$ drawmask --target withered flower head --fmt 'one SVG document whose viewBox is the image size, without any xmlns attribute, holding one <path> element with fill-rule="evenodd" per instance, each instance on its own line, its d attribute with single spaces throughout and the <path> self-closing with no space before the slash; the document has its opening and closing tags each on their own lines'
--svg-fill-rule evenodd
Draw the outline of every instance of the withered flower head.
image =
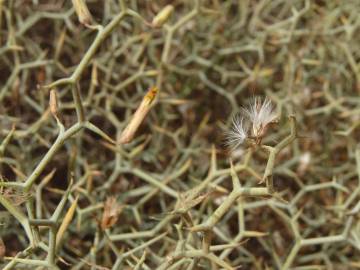
<svg viewBox="0 0 360 270">
<path fill-rule="evenodd" d="M 272 103 L 270 99 L 266 98 L 263 102 L 260 98 L 254 98 L 253 102 L 248 109 L 243 109 L 243 110 L 249 119 L 252 124 L 252 135 L 256 137 L 261 137 L 264 135 L 267 125 L 276 120 L 277 116 Z"/>
<path fill-rule="evenodd" d="M 117 203 L 116 199 L 113 195 L 112 197 L 107 198 L 107 200 L 105 201 L 103 214 L 101 222 L 101 227 L 103 230 L 107 229 L 111 227 L 117 222 L 118 218 L 124 207 Z"/>
</svg>

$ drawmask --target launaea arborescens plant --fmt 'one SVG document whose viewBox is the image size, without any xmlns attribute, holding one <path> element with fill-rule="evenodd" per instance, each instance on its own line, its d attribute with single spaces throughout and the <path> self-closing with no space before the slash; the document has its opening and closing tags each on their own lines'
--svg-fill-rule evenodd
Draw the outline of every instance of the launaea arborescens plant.
<svg viewBox="0 0 360 270">
<path fill-rule="evenodd" d="M 359 77 L 358 1 L 312 1 L 308 0 L 246 1 L 136 1 L 132 0 L 0 1 L 0 208 L 0 269 L 113 269 L 156 269 L 163 270 L 228 269 L 354 269 L 360 265 L 360 232 L 358 222 L 360 207 L 360 120 Z M 228 145 L 237 148 L 228 155 L 214 141 L 219 121 L 231 124 L 223 112 L 238 113 L 228 135 Z M 282 122 L 272 124 L 280 112 Z M 156 87 L 157 91 L 145 92 L 150 85 Z M 252 99 L 253 92 L 262 97 Z M 47 102 L 50 93 L 50 107 Z"/>
</svg>

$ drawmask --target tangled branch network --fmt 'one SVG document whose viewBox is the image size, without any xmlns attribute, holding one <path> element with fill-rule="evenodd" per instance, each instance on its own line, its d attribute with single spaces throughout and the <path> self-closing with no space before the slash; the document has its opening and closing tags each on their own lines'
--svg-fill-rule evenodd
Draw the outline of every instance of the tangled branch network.
<svg viewBox="0 0 360 270">
<path fill-rule="evenodd" d="M 10 1 L 0 0 L 0 269 L 102 270 L 164 270 L 245 269 L 268 270 L 309 269 L 358 269 L 360 265 L 360 145 L 360 53 L 360 1 L 260 0 L 195 1 L 85 0 L 59 1 L 20 0 Z M 233 123 L 224 137 L 224 123 Z M 231 151 L 224 151 L 223 138 Z M 246 102 L 239 115 L 231 117 Z"/>
</svg>

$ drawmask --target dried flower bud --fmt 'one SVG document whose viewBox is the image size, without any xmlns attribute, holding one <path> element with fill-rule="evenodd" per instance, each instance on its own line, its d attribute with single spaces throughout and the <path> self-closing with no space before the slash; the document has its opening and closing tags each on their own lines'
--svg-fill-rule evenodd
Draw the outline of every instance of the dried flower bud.
<svg viewBox="0 0 360 270">
<path fill-rule="evenodd" d="M 152 21 L 152 26 L 155 27 L 160 27 L 168 20 L 174 9 L 175 8 L 171 5 L 167 5 L 156 15 Z"/>
<path fill-rule="evenodd" d="M 104 205 L 104 209 L 102 218 L 101 223 L 101 228 L 104 230 L 111 227 L 117 222 L 118 218 L 118 217 L 122 211 L 123 207 L 116 202 L 116 198 L 114 197 L 108 197 Z"/>
<path fill-rule="evenodd" d="M 84 25 L 90 25 L 92 21 L 92 17 L 90 13 L 86 4 L 85 0 L 72 0 L 73 5 L 75 9 L 75 11 L 78 17 L 80 23 Z"/>
<path fill-rule="evenodd" d="M 57 119 L 58 119 L 58 105 L 57 94 L 55 89 L 52 89 L 50 92 L 50 97 L 49 102 L 50 110 L 53 116 Z"/>
<path fill-rule="evenodd" d="M 135 133 L 146 116 L 150 110 L 153 102 L 159 90 L 155 87 L 153 87 L 149 89 L 147 93 L 144 97 L 140 105 L 134 114 L 130 122 L 124 130 L 121 135 L 119 141 L 122 144 L 131 142 L 135 134 Z"/>
<path fill-rule="evenodd" d="M 98 86 L 99 85 L 98 78 L 98 74 L 97 65 L 95 61 L 93 65 L 92 64 L 91 78 L 91 82 L 94 86 Z"/>
</svg>

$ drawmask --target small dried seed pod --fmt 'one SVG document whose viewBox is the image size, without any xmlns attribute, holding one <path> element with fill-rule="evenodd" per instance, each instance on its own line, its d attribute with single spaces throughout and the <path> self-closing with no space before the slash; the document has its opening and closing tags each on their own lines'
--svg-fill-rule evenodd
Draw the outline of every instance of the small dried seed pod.
<svg viewBox="0 0 360 270">
<path fill-rule="evenodd" d="M 92 17 L 90 13 L 86 4 L 85 0 L 72 0 L 73 5 L 75 9 L 75 11 L 78 17 L 80 23 L 84 25 L 90 25 L 92 21 Z"/>
<path fill-rule="evenodd" d="M 58 103 L 57 94 L 55 89 L 52 89 L 50 92 L 50 97 L 49 102 L 50 110 L 53 116 L 57 119 L 58 119 Z"/>
<path fill-rule="evenodd" d="M 149 89 L 147 93 L 144 97 L 141 103 L 137 109 L 129 123 L 124 130 L 121 135 L 119 141 L 119 143 L 123 144 L 131 142 L 131 141 L 134 137 L 135 133 L 146 116 L 150 110 L 153 102 L 159 90 L 155 87 L 153 87 Z"/>
<path fill-rule="evenodd" d="M 155 27 L 160 27 L 168 20 L 174 9 L 175 8 L 171 5 L 167 5 L 156 15 L 152 21 L 152 26 Z"/>
</svg>

